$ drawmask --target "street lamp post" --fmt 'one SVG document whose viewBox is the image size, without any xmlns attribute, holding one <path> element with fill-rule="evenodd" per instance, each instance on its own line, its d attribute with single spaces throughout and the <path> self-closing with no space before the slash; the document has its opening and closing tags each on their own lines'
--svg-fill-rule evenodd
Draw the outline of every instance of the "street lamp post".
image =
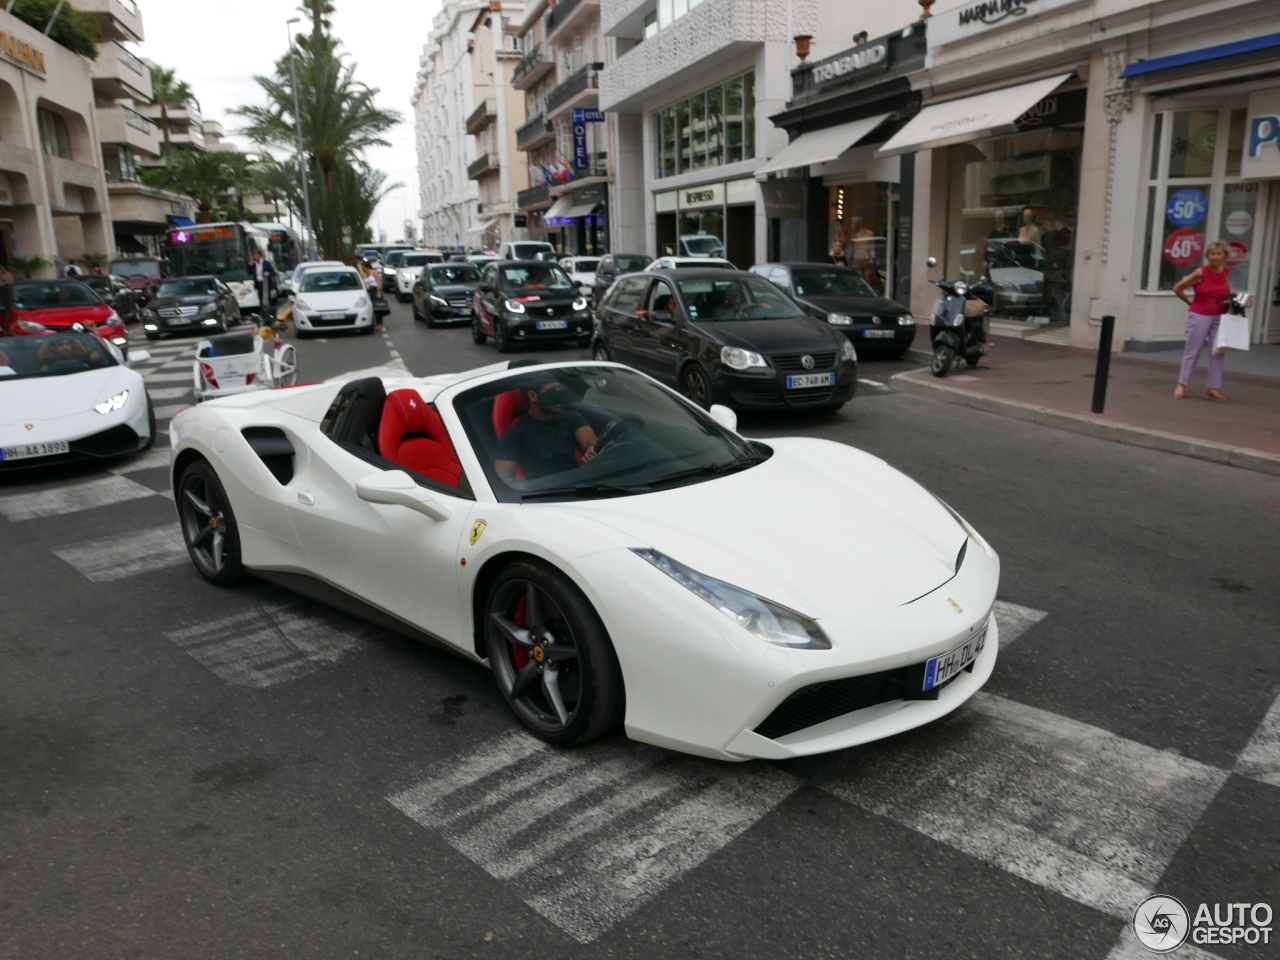
<svg viewBox="0 0 1280 960">
<path fill-rule="evenodd" d="M 297 144 L 298 162 L 301 178 L 304 203 L 305 231 L 309 236 L 308 250 L 315 251 L 315 233 L 313 223 L 310 197 L 308 172 L 306 166 L 303 144 L 294 42 L 291 25 L 301 21 L 297 16 L 287 21 L 289 44 L 289 54 L 295 111 L 295 124 Z"/>
</svg>

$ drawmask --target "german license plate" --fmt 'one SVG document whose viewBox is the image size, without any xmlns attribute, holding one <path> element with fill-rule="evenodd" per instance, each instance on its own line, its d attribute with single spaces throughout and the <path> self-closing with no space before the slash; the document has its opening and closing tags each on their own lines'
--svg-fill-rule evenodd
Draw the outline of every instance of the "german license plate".
<svg viewBox="0 0 1280 960">
<path fill-rule="evenodd" d="M 892 338 L 895 336 L 895 332 L 891 330 L 879 330 L 869 329 L 863 331 L 863 338 Z"/>
<path fill-rule="evenodd" d="M 923 689 L 930 690 L 945 683 L 970 664 L 978 657 L 984 648 L 987 628 L 985 627 L 968 640 L 942 655 L 927 661 L 925 669 Z"/>
<path fill-rule="evenodd" d="M 164 319 L 164 323 L 168 326 L 176 326 L 189 325 L 192 321 L 190 318 L 180 317 L 168 318 Z"/>
<path fill-rule="evenodd" d="M 787 376 L 787 389 L 800 389 L 835 385 L 835 375 L 832 371 L 828 373 Z"/>
<path fill-rule="evenodd" d="M 538 321 L 535 327 L 539 330 L 546 330 L 567 329 L 568 325 L 568 320 L 549 320 L 545 321 Z"/>
<path fill-rule="evenodd" d="M 69 443 L 65 441 L 54 441 L 0 448 L 0 461 L 10 461 L 29 458 L 65 454 L 69 452 Z"/>
<path fill-rule="evenodd" d="M 320 315 L 322 319 L 335 320 L 344 319 L 346 315 L 344 311 L 322 311 Z"/>
</svg>

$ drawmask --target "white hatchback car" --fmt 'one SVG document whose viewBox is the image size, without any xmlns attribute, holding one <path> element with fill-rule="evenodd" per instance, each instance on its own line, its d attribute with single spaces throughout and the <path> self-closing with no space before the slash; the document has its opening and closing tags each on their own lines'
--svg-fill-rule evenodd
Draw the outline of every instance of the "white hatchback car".
<svg viewBox="0 0 1280 960">
<path fill-rule="evenodd" d="M 443 253 L 427 251 L 411 251 L 403 254 L 396 268 L 394 294 L 399 302 L 407 302 L 412 299 L 412 290 L 415 282 L 426 265 L 445 263 L 445 259 Z"/>
<path fill-rule="evenodd" d="M 373 305 L 361 276 L 355 268 L 342 266 L 319 269 L 308 269 L 301 279 L 293 308 L 293 318 L 300 339 L 319 332 L 336 332 L 342 330 L 358 330 L 364 333 L 372 333 L 375 322 Z"/>
<path fill-rule="evenodd" d="M 574 257 L 560 258 L 559 265 L 569 274 L 571 279 L 578 288 L 585 293 L 590 293 L 594 287 L 597 267 L 601 257 L 591 256 L 584 256 Z"/>
<path fill-rule="evenodd" d="M 320 268 L 336 268 L 346 266 L 341 261 L 331 260 L 329 261 L 309 261 L 297 265 L 285 282 L 284 288 L 289 295 L 296 295 L 303 275 L 309 270 Z"/>
<path fill-rule="evenodd" d="M 715 257 L 701 257 L 697 258 L 668 256 L 664 256 L 656 259 L 644 269 L 648 271 L 678 269 L 709 269 L 720 268 L 734 270 L 738 269 L 735 265 L 726 259 Z"/>
</svg>

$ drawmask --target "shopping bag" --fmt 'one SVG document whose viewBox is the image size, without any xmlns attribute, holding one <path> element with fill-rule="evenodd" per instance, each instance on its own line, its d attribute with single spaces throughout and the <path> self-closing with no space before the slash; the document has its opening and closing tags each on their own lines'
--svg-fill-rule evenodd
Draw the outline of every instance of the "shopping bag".
<svg viewBox="0 0 1280 960">
<path fill-rule="evenodd" d="M 1220 316 L 1214 347 L 1214 352 L 1219 354 L 1229 351 L 1247 351 L 1249 347 L 1250 325 L 1247 317 L 1227 313 Z"/>
<path fill-rule="evenodd" d="M 384 297 L 374 297 L 373 302 L 375 317 L 380 318 L 387 316 L 391 312 L 389 305 Z"/>
</svg>

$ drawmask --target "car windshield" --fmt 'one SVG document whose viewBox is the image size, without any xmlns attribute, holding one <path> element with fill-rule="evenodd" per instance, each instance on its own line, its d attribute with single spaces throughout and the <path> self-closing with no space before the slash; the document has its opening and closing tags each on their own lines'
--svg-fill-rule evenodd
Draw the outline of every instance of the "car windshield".
<svg viewBox="0 0 1280 960">
<path fill-rule="evenodd" d="M 80 282 L 49 282 L 45 283 L 21 283 L 15 286 L 13 295 L 15 307 L 20 310 L 32 310 L 95 306 L 102 305 L 103 301 L 87 286 Z"/>
<path fill-rule="evenodd" d="M 653 258 L 645 255 L 627 256 L 615 256 L 615 262 L 619 272 L 636 272 L 642 270 L 653 262 Z"/>
<path fill-rule="evenodd" d="M 573 284 L 559 265 L 549 264 L 506 266 L 500 269 L 501 285 L 504 290 L 573 289 Z"/>
<path fill-rule="evenodd" d="M 874 297 L 878 296 L 871 286 L 859 275 L 849 270 L 835 269 L 826 270 L 816 269 L 812 270 L 793 270 L 794 289 L 797 296 L 866 297 Z"/>
<path fill-rule="evenodd" d="M 0 383 L 13 379 L 58 376 L 118 365 L 117 361 L 109 348 L 95 335 L 77 333 L 51 336 L 30 336 L 6 338 L 0 342 Z"/>
<path fill-rule="evenodd" d="M 676 281 L 692 318 L 704 320 L 778 319 L 803 316 L 801 308 L 772 284 L 757 277 L 716 279 L 706 278 Z"/>
<path fill-rule="evenodd" d="M 480 280 L 480 271 L 474 266 L 467 265 L 465 266 L 455 266 L 435 267 L 430 270 L 430 282 L 434 285 L 463 284 L 477 284 Z"/>
<path fill-rule="evenodd" d="M 554 248 L 550 243 L 540 242 L 533 242 L 529 243 L 516 243 L 511 246 L 513 259 L 534 259 L 545 253 L 555 253 Z"/>
<path fill-rule="evenodd" d="M 405 254 L 400 261 L 400 267 L 420 267 L 432 262 L 438 262 L 438 257 L 428 254 Z"/>
<path fill-rule="evenodd" d="M 354 271 L 346 270 L 342 271 L 308 271 L 304 276 L 301 283 L 301 293 L 324 293 L 344 291 L 356 291 L 364 289 L 361 279 Z"/>
<path fill-rule="evenodd" d="M 682 238 L 683 244 L 687 252 L 692 255 L 699 255 L 714 256 L 722 254 L 725 248 L 722 242 L 714 236 L 690 236 Z"/>
<path fill-rule="evenodd" d="M 92 289 L 97 293 L 110 292 L 112 288 L 110 276 L 88 276 L 79 281 Z"/>
<path fill-rule="evenodd" d="M 770 456 L 768 448 L 743 439 L 719 426 L 708 414 L 634 371 L 623 367 L 582 365 L 519 373 L 464 392 L 453 403 L 498 499 L 507 502 L 591 499 L 640 494 L 703 481 L 753 466 Z"/>
<path fill-rule="evenodd" d="M 216 285 L 214 279 L 204 278 L 199 279 L 183 278 L 163 282 L 158 289 L 157 298 L 203 296 L 216 296 Z"/>
<path fill-rule="evenodd" d="M 161 272 L 158 262 L 153 260 L 133 260 L 129 261 L 118 261 L 111 264 L 110 269 L 111 274 L 122 277 L 142 276 L 141 277 L 159 276 Z"/>
<path fill-rule="evenodd" d="M 596 271 L 599 263 L 598 259 L 594 259 L 578 258 L 572 262 L 572 271 L 582 273 L 591 273 Z"/>
<path fill-rule="evenodd" d="M 392 251 L 387 253 L 383 263 L 385 267 L 390 268 L 398 266 L 404 254 L 403 251 Z"/>
</svg>

